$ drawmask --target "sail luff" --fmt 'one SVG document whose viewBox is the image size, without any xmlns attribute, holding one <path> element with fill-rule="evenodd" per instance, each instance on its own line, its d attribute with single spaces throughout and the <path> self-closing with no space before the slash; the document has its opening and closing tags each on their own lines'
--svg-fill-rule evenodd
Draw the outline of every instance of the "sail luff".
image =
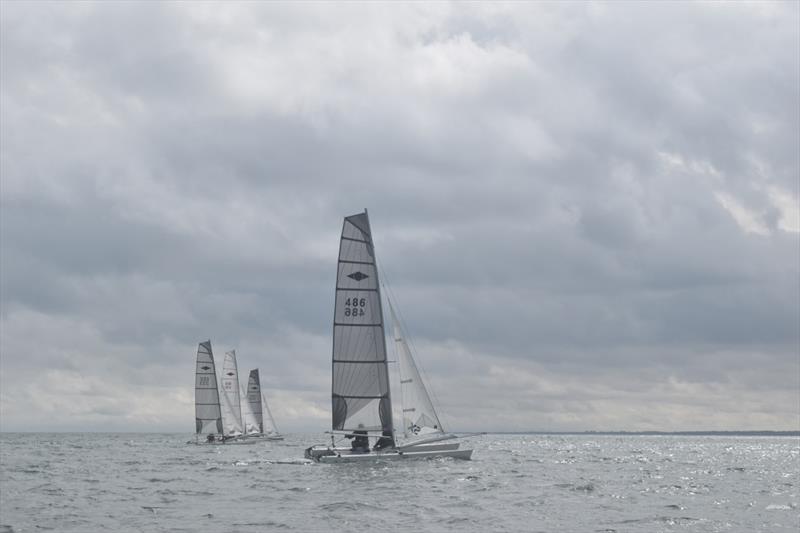
<svg viewBox="0 0 800 533">
<path fill-rule="evenodd" d="M 332 430 L 392 431 L 391 397 L 386 356 L 386 345 L 379 284 L 373 243 L 366 209 L 363 213 L 346 217 L 343 224 L 338 257 L 335 306 L 334 311 L 332 361 Z"/>
<path fill-rule="evenodd" d="M 385 329 L 381 293 L 381 287 L 377 265 L 377 258 L 374 252 L 374 244 L 372 240 L 371 229 L 368 212 L 365 207 L 364 213 L 370 238 L 370 246 L 373 251 L 373 262 L 375 269 L 375 280 L 377 296 L 377 306 L 380 322 L 380 340 L 383 356 L 383 362 L 380 367 L 386 384 L 386 406 L 381 406 L 380 410 L 386 409 L 385 414 L 381 412 L 382 428 L 382 434 L 387 436 L 387 431 L 394 439 L 394 429 L 391 396 L 391 388 L 389 378 L 388 360 L 387 355 Z"/>
<path fill-rule="evenodd" d="M 195 403 L 196 419 L 196 435 L 207 433 L 222 434 L 222 422 L 216 372 L 210 340 L 199 343 L 197 352 L 196 361 Z"/>
</svg>

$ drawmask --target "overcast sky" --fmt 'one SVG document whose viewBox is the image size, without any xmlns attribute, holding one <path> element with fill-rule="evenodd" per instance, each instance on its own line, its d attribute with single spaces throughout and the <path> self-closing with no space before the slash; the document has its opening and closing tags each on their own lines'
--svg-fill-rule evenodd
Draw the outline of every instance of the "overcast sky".
<svg viewBox="0 0 800 533">
<path fill-rule="evenodd" d="M 210 338 L 217 358 L 236 347 L 242 373 L 258 365 L 278 427 L 286 432 L 330 430 L 331 337 L 336 261 L 342 218 L 368 207 L 378 256 L 446 426 L 458 430 L 800 430 L 800 13 L 797 2 L 434 3 L 93 3 L 1 2 L 0 7 L 0 246 L 1 311 L 0 430 L 194 431 L 194 361 L 198 343 Z"/>
</svg>

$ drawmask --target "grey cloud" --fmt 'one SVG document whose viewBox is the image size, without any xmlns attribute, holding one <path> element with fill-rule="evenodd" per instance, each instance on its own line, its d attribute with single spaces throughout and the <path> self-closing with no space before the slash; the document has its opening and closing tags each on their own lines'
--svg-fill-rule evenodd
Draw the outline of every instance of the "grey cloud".
<svg viewBox="0 0 800 533">
<path fill-rule="evenodd" d="M 25 403 L 61 381 L 76 387 L 75 429 L 102 427 L 117 416 L 147 428 L 191 427 L 191 368 L 196 343 L 210 337 L 217 352 L 237 346 L 248 366 L 268 367 L 269 385 L 298 429 L 324 429 L 328 399 L 334 264 L 341 217 L 369 207 L 380 262 L 433 383 L 456 425 L 482 424 L 493 429 L 584 429 L 605 421 L 615 429 L 652 429 L 656 419 L 675 429 L 769 423 L 782 430 L 797 421 L 791 410 L 768 411 L 757 397 L 783 402 L 798 387 L 798 232 L 789 228 L 798 193 L 798 39 L 795 4 L 619 6 L 615 4 L 402 5 L 250 4 L 36 4 L 4 4 L 0 19 L 2 138 L 0 219 L 4 425 L 23 430 L 33 408 L 46 419 L 53 398 Z M 525 405 L 525 415 L 503 413 L 515 398 Z M 748 399 L 736 408 L 723 400 L 727 393 Z M 724 422 L 711 416 L 725 402 Z"/>
</svg>

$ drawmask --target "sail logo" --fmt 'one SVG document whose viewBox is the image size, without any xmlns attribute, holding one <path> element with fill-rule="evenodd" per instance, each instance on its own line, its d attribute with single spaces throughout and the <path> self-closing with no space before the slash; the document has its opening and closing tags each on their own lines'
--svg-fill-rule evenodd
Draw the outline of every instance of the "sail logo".
<svg viewBox="0 0 800 533">
<path fill-rule="evenodd" d="M 369 277 L 369 276 L 359 271 L 356 272 L 348 275 L 347 277 L 348 277 L 355 280 L 355 281 L 359 282 Z"/>
</svg>

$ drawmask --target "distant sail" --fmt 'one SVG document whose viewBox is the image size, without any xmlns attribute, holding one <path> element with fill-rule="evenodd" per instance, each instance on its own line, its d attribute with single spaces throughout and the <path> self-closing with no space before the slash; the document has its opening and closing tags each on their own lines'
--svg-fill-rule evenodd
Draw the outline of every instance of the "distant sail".
<svg viewBox="0 0 800 533">
<path fill-rule="evenodd" d="M 196 422 L 196 434 L 222 434 L 222 425 L 219 396 L 214 360 L 210 340 L 199 344 L 197 353 L 196 366 L 195 400 Z"/>
<path fill-rule="evenodd" d="M 241 404 L 242 408 L 242 418 L 245 435 L 260 434 L 259 427 L 256 423 L 254 414 L 248 401 L 246 400 L 248 392 L 246 387 L 242 383 L 241 388 L 241 395 L 244 399 Z"/>
<path fill-rule="evenodd" d="M 243 403 L 245 415 L 244 420 L 245 432 L 248 434 L 260 434 L 264 432 L 262 405 L 259 370 L 254 368 L 249 374 L 246 396 L 246 401 Z"/>
<path fill-rule="evenodd" d="M 401 328 L 393 307 L 389 301 L 389 306 L 394 332 L 394 338 L 397 348 L 401 389 L 401 395 L 403 431 L 406 438 L 416 435 L 438 433 L 445 433 L 438 418 L 429 395 L 422 380 L 408 345 L 403 336 Z"/>
<path fill-rule="evenodd" d="M 243 430 L 238 373 L 235 350 L 232 350 L 226 353 L 224 361 L 222 375 L 220 379 L 221 385 L 222 402 L 221 403 L 222 409 L 223 431 L 225 435 L 241 435 Z"/>
<path fill-rule="evenodd" d="M 393 430 L 391 401 L 386 354 L 385 337 L 377 269 L 368 216 L 366 212 L 344 218 L 338 261 L 333 332 L 332 377 L 332 429 L 349 431 L 359 429 L 370 431 Z"/>
<path fill-rule="evenodd" d="M 264 408 L 263 427 L 263 433 L 270 435 L 278 435 L 279 433 L 272 415 L 266 400 L 262 392 L 261 396 L 262 398 Z"/>
</svg>

